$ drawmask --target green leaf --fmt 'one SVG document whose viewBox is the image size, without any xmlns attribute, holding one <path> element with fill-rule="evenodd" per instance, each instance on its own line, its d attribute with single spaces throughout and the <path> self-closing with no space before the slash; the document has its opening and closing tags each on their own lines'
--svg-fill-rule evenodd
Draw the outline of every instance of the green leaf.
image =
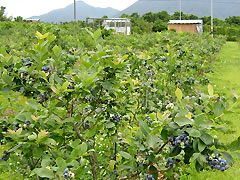
<svg viewBox="0 0 240 180">
<path fill-rule="evenodd" d="M 109 163 L 109 167 L 112 171 L 114 169 L 116 162 L 117 161 L 112 160 L 111 159 Z"/>
<path fill-rule="evenodd" d="M 170 157 L 176 156 L 181 153 L 181 149 L 182 151 L 181 147 L 177 146 L 173 148 L 170 153 Z"/>
<path fill-rule="evenodd" d="M 37 168 L 37 170 L 35 170 L 35 173 L 39 176 L 43 178 L 50 178 L 50 179 L 54 178 L 54 174 L 53 171 L 48 169 L 49 168 L 43 167 L 41 168 Z"/>
<path fill-rule="evenodd" d="M 146 122 L 145 122 L 141 120 L 139 120 L 140 128 L 144 135 L 147 136 L 148 136 L 148 135 L 150 132 L 150 130 Z"/>
<path fill-rule="evenodd" d="M 218 102 L 214 104 L 214 106 L 213 111 L 216 116 L 220 116 L 224 111 L 225 110 L 224 106 L 222 102 Z"/>
<path fill-rule="evenodd" d="M 59 168 L 59 171 L 62 172 L 64 171 L 65 168 L 66 170 L 67 166 L 66 162 L 63 158 L 59 157 L 56 159 L 56 163 Z"/>
<path fill-rule="evenodd" d="M 228 147 L 231 151 L 236 151 L 240 150 L 240 136 L 237 140 L 232 142 Z"/>
<path fill-rule="evenodd" d="M 201 134 L 203 135 L 199 138 L 207 145 L 212 145 L 213 143 L 213 139 L 211 135 L 204 133 L 206 134 Z"/>
<path fill-rule="evenodd" d="M 213 87 L 210 83 L 208 86 L 208 92 L 210 96 L 214 96 L 214 92 Z"/>
<path fill-rule="evenodd" d="M 52 50 L 53 50 L 54 54 L 57 56 L 59 56 L 61 51 L 61 48 L 59 46 L 55 45 Z"/>
<path fill-rule="evenodd" d="M 3 81 L 8 85 L 12 85 L 12 78 L 6 74 L 4 73 L 2 76 Z"/>
<path fill-rule="evenodd" d="M 113 84 L 109 81 L 105 81 L 102 85 L 104 89 L 111 90 L 113 86 Z"/>
<path fill-rule="evenodd" d="M 156 136 L 152 135 L 148 135 L 146 139 L 146 141 L 147 145 L 153 149 L 154 149 L 156 145 L 158 142 L 158 138 Z"/>
<path fill-rule="evenodd" d="M 192 129 L 187 129 L 187 133 L 188 132 L 190 136 L 195 137 L 200 137 L 201 135 L 200 131 L 199 131 L 195 129 L 191 128 Z"/>
<path fill-rule="evenodd" d="M 93 34 L 94 40 L 97 41 L 101 36 L 101 29 L 96 30 Z"/>
<path fill-rule="evenodd" d="M 227 152 L 223 152 L 220 154 L 223 154 L 224 158 L 227 160 L 230 165 L 232 165 L 234 161 L 231 155 Z"/>
<path fill-rule="evenodd" d="M 201 153 L 206 147 L 205 143 L 200 140 L 198 142 L 198 149 Z"/>
<path fill-rule="evenodd" d="M 112 122 L 110 122 L 106 124 L 106 128 L 110 129 L 111 128 L 115 127 L 115 124 Z"/>
<path fill-rule="evenodd" d="M 129 153 L 121 151 L 118 153 L 122 155 L 122 157 L 124 157 L 126 159 L 132 159 L 132 157 Z"/>
<path fill-rule="evenodd" d="M 88 145 L 86 143 L 82 143 L 80 146 L 80 153 L 82 154 L 86 153 L 88 149 Z"/>
<path fill-rule="evenodd" d="M 192 162 L 199 158 L 200 154 L 201 153 L 194 153 L 191 158 L 190 161 L 191 162 Z"/>
<path fill-rule="evenodd" d="M 178 124 L 180 126 L 184 126 L 189 124 L 193 124 L 193 121 L 192 120 L 187 118 L 184 116 L 178 116 L 180 117 L 176 117 L 174 120 L 174 122 Z"/>
<path fill-rule="evenodd" d="M 178 100 L 181 101 L 181 100 L 183 96 L 183 93 L 182 92 L 178 87 L 175 92 L 175 94 Z"/>
</svg>

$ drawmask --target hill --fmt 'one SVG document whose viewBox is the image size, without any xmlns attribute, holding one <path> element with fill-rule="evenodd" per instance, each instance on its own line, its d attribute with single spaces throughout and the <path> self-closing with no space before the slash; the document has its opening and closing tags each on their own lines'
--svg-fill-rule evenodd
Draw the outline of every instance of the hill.
<svg viewBox="0 0 240 180">
<path fill-rule="evenodd" d="M 109 17 L 112 17 L 121 11 L 111 8 L 104 8 L 94 7 L 89 5 L 82 1 L 77 1 L 77 20 L 85 20 L 87 16 L 88 17 L 101 17 L 105 15 Z M 55 22 L 53 23 L 66 22 L 73 21 L 73 14 L 74 4 L 72 4 L 64 8 L 54 10 L 46 14 L 42 14 L 44 15 L 29 17 L 34 19 L 39 18 L 42 20 L 40 21 L 49 22 Z"/>
<path fill-rule="evenodd" d="M 137 12 L 141 15 L 142 15 L 150 11 L 155 13 L 157 12 L 164 11 L 162 10 L 168 11 L 169 14 L 172 14 L 180 9 L 180 0 L 138 0 L 138 1 L 129 7 L 117 14 L 116 17 L 118 17 L 125 13 L 125 14 L 129 14 L 129 15 L 135 12 Z M 221 19 L 224 19 L 230 16 L 240 16 L 240 0 L 213 0 L 214 4 L 214 17 Z M 192 14 L 196 15 L 200 17 L 206 16 L 210 16 L 211 12 L 211 7 L 210 9 L 211 1 L 209 0 L 182 0 L 182 11 L 187 14 Z"/>
</svg>

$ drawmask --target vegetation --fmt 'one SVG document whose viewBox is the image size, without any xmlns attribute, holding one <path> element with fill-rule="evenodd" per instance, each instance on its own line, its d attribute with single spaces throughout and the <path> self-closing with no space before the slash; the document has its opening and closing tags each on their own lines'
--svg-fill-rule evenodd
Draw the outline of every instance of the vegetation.
<svg viewBox="0 0 240 180">
<path fill-rule="evenodd" d="M 193 177 L 195 172 L 206 171 L 214 173 L 230 172 L 234 161 L 233 157 L 239 156 L 239 140 L 237 136 L 226 142 L 221 134 L 223 130 L 231 131 L 228 121 L 224 120 L 225 114 L 234 116 L 231 107 L 238 105 L 239 98 L 234 92 L 234 97 L 225 96 L 213 86 L 208 75 L 212 71 L 210 64 L 225 42 L 224 38 L 219 37 L 214 39 L 207 34 L 200 35 L 187 33 L 177 34 L 173 32 L 134 34 L 130 36 L 115 35 L 103 36 L 101 29 L 92 32 L 89 28 L 81 28 L 82 22 L 53 25 L 55 24 L 15 22 L 5 21 L 0 23 L 0 90 L 0 179 L 28 179 L 120 179 L 184 179 Z M 132 18 L 137 19 L 136 23 L 142 19 L 135 13 Z M 232 103 L 227 99 L 232 98 Z"/>
</svg>

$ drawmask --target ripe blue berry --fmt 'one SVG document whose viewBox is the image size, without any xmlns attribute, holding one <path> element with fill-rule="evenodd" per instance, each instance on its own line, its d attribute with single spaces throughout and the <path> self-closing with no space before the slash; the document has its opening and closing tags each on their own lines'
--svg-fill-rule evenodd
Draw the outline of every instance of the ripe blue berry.
<svg viewBox="0 0 240 180">
<path fill-rule="evenodd" d="M 66 179 L 70 178 L 69 177 L 68 173 L 64 173 L 64 178 Z"/>
<path fill-rule="evenodd" d="M 4 154 L 0 159 L 0 160 L 7 161 L 9 159 L 10 155 L 10 153 L 5 151 L 4 150 Z"/>
<path fill-rule="evenodd" d="M 172 158 L 168 158 L 168 162 L 173 163 L 173 159 Z"/>
<path fill-rule="evenodd" d="M 225 171 L 225 167 L 221 167 L 220 169 L 223 173 Z"/>
<path fill-rule="evenodd" d="M 169 167 L 172 168 L 173 168 L 173 163 L 169 163 Z"/>
<path fill-rule="evenodd" d="M 64 174 L 69 172 L 68 168 L 67 170 L 66 168 L 64 171 Z"/>
</svg>

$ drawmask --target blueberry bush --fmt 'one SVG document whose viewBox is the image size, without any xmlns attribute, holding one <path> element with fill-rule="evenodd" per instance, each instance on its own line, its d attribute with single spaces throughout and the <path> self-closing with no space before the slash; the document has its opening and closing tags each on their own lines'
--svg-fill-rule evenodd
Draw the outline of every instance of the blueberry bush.
<svg viewBox="0 0 240 180">
<path fill-rule="evenodd" d="M 33 179 L 122 179 L 177 179 L 184 175 L 184 168 L 193 163 L 198 171 L 205 169 L 225 171 L 232 165 L 233 160 L 230 152 L 238 150 L 238 142 L 233 142 L 229 145 L 222 144 L 218 138 L 211 133 L 220 130 L 219 125 L 224 126 L 224 122 L 221 117 L 224 113 L 229 112 L 227 100 L 220 95 L 214 93 L 214 89 L 205 74 L 212 71 L 208 64 L 224 43 L 224 39 L 212 39 L 208 35 L 178 34 L 171 32 L 153 34 L 148 43 L 140 40 L 134 36 L 125 37 L 119 36 L 111 36 L 102 41 L 101 29 L 94 32 L 86 30 L 95 47 L 92 49 L 75 47 L 68 49 L 58 41 L 53 33 L 42 34 L 37 31 L 35 43 L 32 48 L 26 48 L 24 52 L 10 54 L 4 48 L 0 48 L 0 105 L 0 128 L 1 150 L 0 171 L 16 172 L 26 178 Z M 198 89 L 204 85 L 208 85 L 207 93 L 203 93 Z M 150 42 L 154 42 L 151 47 L 140 48 Z M 118 39 L 122 39 L 122 46 L 116 44 Z M 135 46 L 134 42 L 141 42 L 141 47 Z"/>
</svg>

